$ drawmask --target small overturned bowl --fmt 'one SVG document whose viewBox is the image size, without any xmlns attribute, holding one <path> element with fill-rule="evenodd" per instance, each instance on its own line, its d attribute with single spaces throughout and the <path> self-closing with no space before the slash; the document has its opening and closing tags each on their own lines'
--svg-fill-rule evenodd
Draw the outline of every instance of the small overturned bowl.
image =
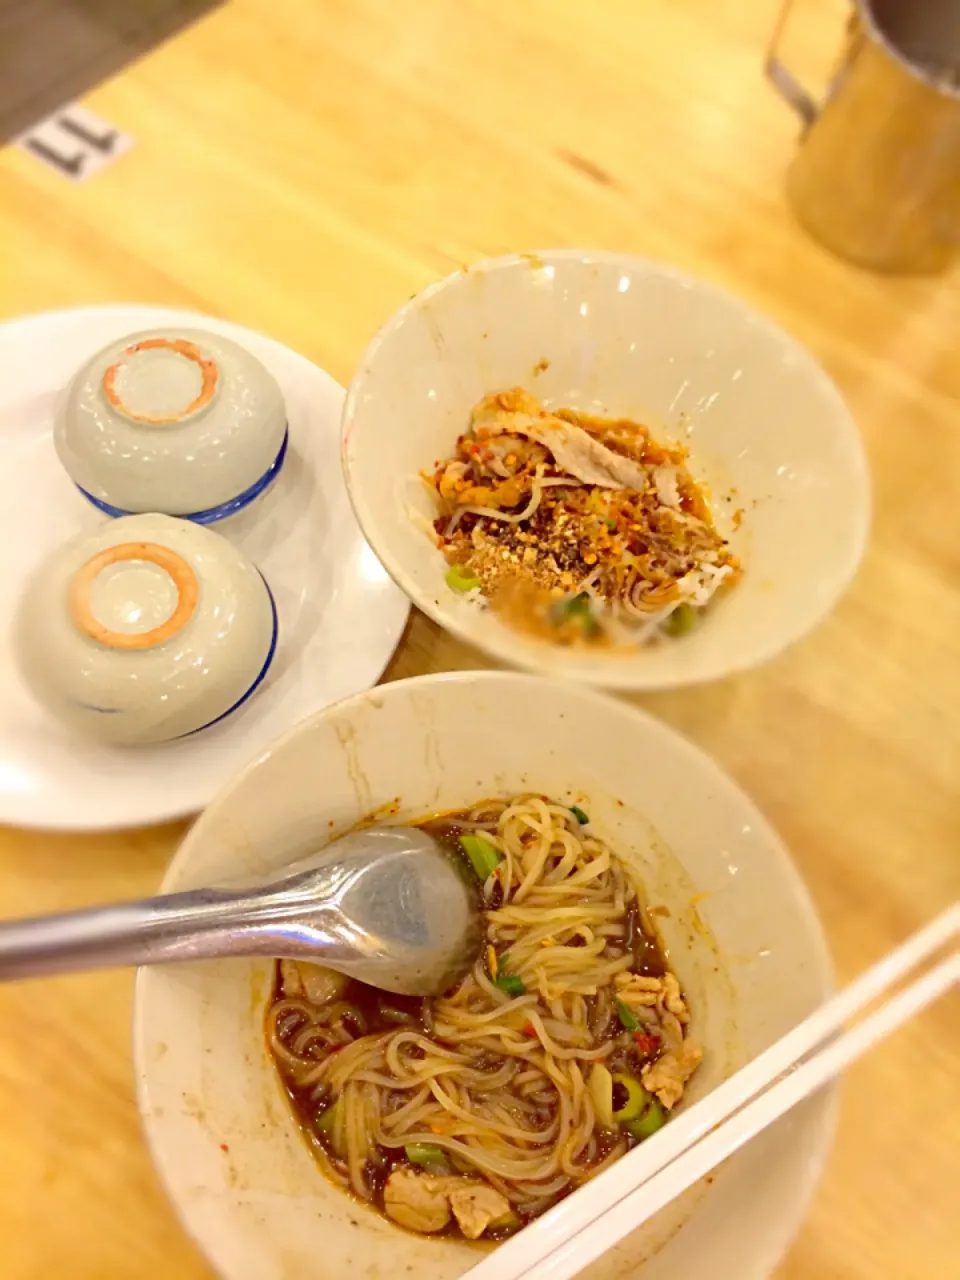
<svg viewBox="0 0 960 1280">
<path fill-rule="evenodd" d="M 277 618 L 271 593 L 260 573 L 240 551 L 214 531 L 158 513 L 123 517 L 69 541 L 40 566 L 24 591 L 16 623 L 18 655 L 25 680 L 38 701 L 71 729 L 116 745 L 153 743 L 185 736 L 220 721 L 241 706 L 262 685 L 276 652 Z"/>
<path fill-rule="evenodd" d="M 75 374 L 60 400 L 54 431 L 55 446 L 62 465 L 85 498 L 110 517 L 159 511 L 203 524 L 212 524 L 246 508 L 272 484 L 283 466 L 287 445 L 286 409 L 279 383 L 260 361 L 240 345 L 220 335 L 201 330 L 159 329 L 131 334 L 104 347 Z"/>
</svg>

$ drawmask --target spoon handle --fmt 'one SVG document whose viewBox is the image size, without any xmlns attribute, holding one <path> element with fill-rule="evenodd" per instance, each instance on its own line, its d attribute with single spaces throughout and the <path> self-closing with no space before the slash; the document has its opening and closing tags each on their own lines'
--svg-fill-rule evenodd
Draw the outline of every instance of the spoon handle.
<svg viewBox="0 0 960 1280">
<path fill-rule="evenodd" d="M 246 954 L 274 954 L 282 931 L 282 914 L 270 901 L 255 901 L 248 894 L 217 890 L 201 890 L 71 912 L 0 923 L 0 981 L 119 966 L 144 965 Z M 314 936 L 313 946 L 322 946 L 322 940 Z"/>
</svg>

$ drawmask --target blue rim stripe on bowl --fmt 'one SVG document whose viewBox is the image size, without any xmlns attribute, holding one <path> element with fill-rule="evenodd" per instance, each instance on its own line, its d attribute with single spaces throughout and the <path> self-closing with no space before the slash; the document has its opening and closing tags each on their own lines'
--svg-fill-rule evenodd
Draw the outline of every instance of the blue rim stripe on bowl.
<svg viewBox="0 0 960 1280">
<path fill-rule="evenodd" d="M 277 647 L 279 630 L 277 609 L 273 594 L 265 578 L 260 574 L 269 599 L 272 615 L 272 635 L 264 662 L 256 678 L 236 702 L 214 719 L 184 734 L 178 736 L 177 740 L 199 733 L 215 725 L 237 711 L 256 691 L 265 679 L 274 659 Z"/>
<path fill-rule="evenodd" d="M 169 512 L 167 514 L 203 525 L 212 524 L 237 513 L 249 505 L 266 490 L 276 477 L 283 465 L 288 445 L 289 431 L 287 427 L 279 451 L 272 464 L 263 475 L 243 492 L 217 506 L 189 514 Z M 118 518 L 143 512 L 133 512 L 116 507 L 94 496 L 78 484 L 77 489 L 88 502 L 105 514 L 113 518 Z"/>
</svg>

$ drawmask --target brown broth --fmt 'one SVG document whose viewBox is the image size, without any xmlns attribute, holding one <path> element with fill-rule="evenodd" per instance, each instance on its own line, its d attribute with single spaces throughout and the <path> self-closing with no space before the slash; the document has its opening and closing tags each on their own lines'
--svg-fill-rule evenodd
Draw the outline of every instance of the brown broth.
<svg viewBox="0 0 960 1280">
<path fill-rule="evenodd" d="M 356 1010 L 357 1017 L 352 1020 L 356 1031 L 368 1035 L 397 1030 L 405 1026 L 429 1037 L 432 1030 L 431 999 L 400 996 L 382 991 L 352 979 L 339 998 Z M 318 1121 L 328 1102 L 314 1085 L 298 1090 L 280 1061 L 274 1059 L 301 1128 L 311 1147 L 320 1147 L 334 1168 L 345 1168 L 326 1135 L 318 1127 Z M 632 952 L 635 972 L 659 978 L 668 968 L 658 939 L 644 930 L 642 911 L 635 901 L 627 908 L 625 946 Z M 367 1163 L 366 1178 L 372 1193 L 370 1204 L 384 1213 L 384 1186 L 394 1169 L 406 1167 L 425 1173 L 431 1170 L 409 1160 L 403 1148 L 391 1149 L 378 1146 L 373 1159 Z M 444 814 L 416 824 L 431 833 L 458 859 L 465 859 L 458 836 L 475 827 L 468 814 L 483 813 L 483 802 L 466 810 Z M 639 1052 L 632 1036 L 614 1017 L 602 1040 L 617 1040 L 616 1048 L 606 1062 L 611 1071 L 636 1075 L 650 1058 Z M 605 1158 L 622 1137 L 628 1150 L 639 1142 L 627 1134 L 598 1130 L 599 1159 Z M 488 1229 L 478 1243 L 502 1240 L 523 1227 L 527 1220 L 520 1216 L 517 1224 L 500 1230 Z M 276 964 L 271 1007 L 284 998 L 279 960 Z M 490 1052 L 479 1066 L 494 1072 L 504 1063 L 501 1057 Z M 451 1236 L 464 1239 L 454 1218 L 437 1237 Z M 295 1021 L 279 1037 L 288 1043 L 302 1024 Z M 576 1188 L 570 1186 L 555 1197 L 558 1202 Z M 462 1173 L 451 1164 L 443 1172 Z"/>
</svg>

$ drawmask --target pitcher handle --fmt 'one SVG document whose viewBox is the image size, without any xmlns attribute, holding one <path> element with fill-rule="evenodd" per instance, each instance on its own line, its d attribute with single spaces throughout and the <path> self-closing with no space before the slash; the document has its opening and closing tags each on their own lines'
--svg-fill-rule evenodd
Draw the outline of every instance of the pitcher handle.
<svg viewBox="0 0 960 1280">
<path fill-rule="evenodd" d="M 784 0 L 768 47 L 765 62 L 765 72 L 768 78 L 781 95 L 800 117 L 806 127 L 812 126 L 818 115 L 820 109 L 816 101 L 779 57 L 779 47 L 795 0 Z"/>
</svg>

